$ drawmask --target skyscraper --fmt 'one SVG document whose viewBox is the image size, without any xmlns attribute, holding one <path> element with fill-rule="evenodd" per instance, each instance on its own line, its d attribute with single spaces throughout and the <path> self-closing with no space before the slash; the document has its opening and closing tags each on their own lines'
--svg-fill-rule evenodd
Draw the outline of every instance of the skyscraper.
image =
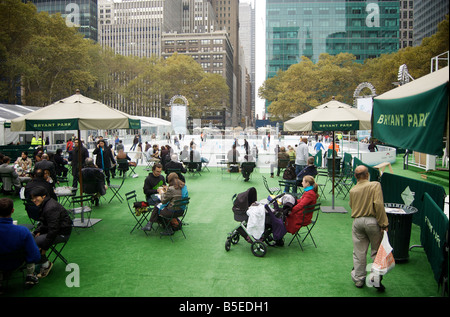
<svg viewBox="0 0 450 317">
<path fill-rule="evenodd" d="M 424 37 L 429 37 L 437 32 L 437 26 L 445 17 L 445 15 L 449 14 L 449 0 L 433 0 L 430 4 L 430 0 L 414 0 L 414 46 L 420 45 Z"/>
<path fill-rule="evenodd" d="M 79 31 L 87 38 L 97 41 L 98 30 L 97 29 L 97 0 L 29 0 L 36 5 L 38 12 L 44 11 L 53 14 L 60 13 L 62 17 L 66 20 L 66 25 L 79 27 Z M 28 1 L 22 0 L 26 2 Z"/>
<path fill-rule="evenodd" d="M 118 54 L 126 56 L 132 55 L 142 57 L 149 57 L 152 55 L 160 56 L 161 52 L 161 33 L 170 31 L 181 32 L 182 20 L 182 5 L 180 0 L 99 0 L 99 43 L 103 46 L 110 47 Z"/>
<path fill-rule="evenodd" d="M 336 55 L 342 52 L 347 52 L 355 55 L 357 61 L 362 63 L 365 59 L 377 57 L 384 53 L 396 52 L 399 48 L 399 1 L 376 1 L 320 0 L 316 1 L 294 0 L 289 1 L 275 0 L 267 0 L 266 9 L 266 78 L 273 77 L 278 70 L 287 70 L 291 65 L 299 62 L 302 55 L 310 58 L 313 62 L 317 62 L 320 54 L 325 53 Z"/>
<path fill-rule="evenodd" d="M 239 39 L 244 51 L 244 60 L 250 79 L 251 90 L 250 95 L 250 114 L 246 113 L 253 118 L 255 114 L 255 8 L 249 3 L 240 3 L 239 10 L 239 20 L 240 24 L 239 33 Z"/>
</svg>

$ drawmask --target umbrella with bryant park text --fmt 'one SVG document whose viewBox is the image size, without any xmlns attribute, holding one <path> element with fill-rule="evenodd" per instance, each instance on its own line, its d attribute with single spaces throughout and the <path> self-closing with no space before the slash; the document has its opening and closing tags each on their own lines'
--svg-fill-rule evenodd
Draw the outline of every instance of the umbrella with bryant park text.
<svg viewBox="0 0 450 317">
<path fill-rule="evenodd" d="M 371 115 L 365 112 L 352 107 L 344 103 L 337 101 L 333 98 L 332 100 L 294 118 L 284 122 L 284 131 L 302 132 L 313 131 L 317 132 L 328 131 L 332 132 L 333 145 L 334 145 L 335 135 L 335 131 L 370 130 L 371 128 Z M 333 151 L 332 184 L 332 207 L 321 207 L 322 212 L 346 212 L 345 208 L 341 207 L 335 207 L 334 191 L 335 187 L 335 151 Z"/>
</svg>

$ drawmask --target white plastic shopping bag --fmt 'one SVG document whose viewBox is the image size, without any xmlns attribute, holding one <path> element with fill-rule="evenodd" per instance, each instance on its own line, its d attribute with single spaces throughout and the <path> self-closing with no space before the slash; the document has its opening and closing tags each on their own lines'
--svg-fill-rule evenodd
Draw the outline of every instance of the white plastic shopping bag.
<svg viewBox="0 0 450 317">
<path fill-rule="evenodd" d="M 395 267 L 395 263 L 394 257 L 392 251 L 393 249 L 389 243 L 388 235 L 386 231 L 384 231 L 384 235 L 379 247 L 377 254 L 374 261 L 372 265 L 371 271 L 377 275 L 384 275 Z"/>
</svg>

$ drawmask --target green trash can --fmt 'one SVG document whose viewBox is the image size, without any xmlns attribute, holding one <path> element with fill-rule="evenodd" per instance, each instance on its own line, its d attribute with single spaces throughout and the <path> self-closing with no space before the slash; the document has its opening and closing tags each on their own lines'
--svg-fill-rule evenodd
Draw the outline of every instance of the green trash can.
<svg viewBox="0 0 450 317">
<path fill-rule="evenodd" d="M 415 207 L 402 204 L 392 203 L 385 203 L 385 208 L 389 223 L 388 232 L 389 242 L 393 249 L 393 254 L 395 261 L 400 262 L 408 261 L 412 221 L 413 214 L 419 211 Z"/>
</svg>

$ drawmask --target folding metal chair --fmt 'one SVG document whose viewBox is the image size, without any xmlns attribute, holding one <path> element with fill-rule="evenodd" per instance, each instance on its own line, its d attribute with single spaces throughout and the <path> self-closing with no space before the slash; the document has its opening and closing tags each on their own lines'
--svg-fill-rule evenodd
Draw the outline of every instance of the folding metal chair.
<svg viewBox="0 0 450 317">
<path fill-rule="evenodd" d="M 171 209 L 168 210 L 172 213 L 170 217 L 164 217 L 163 215 L 159 215 L 160 218 L 163 225 L 163 231 L 160 232 L 160 239 L 164 235 L 168 235 L 173 243 L 172 235 L 175 234 L 171 224 L 175 218 L 178 223 L 178 230 L 181 231 L 186 240 L 186 236 L 183 230 L 184 221 L 183 221 L 187 212 L 190 199 L 191 198 L 187 197 L 174 201 Z"/>
<path fill-rule="evenodd" d="M 74 227 L 91 227 L 92 225 L 91 221 L 92 205 L 93 195 L 84 194 L 83 196 L 73 196 L 71 201 L 72 205 L 72 209 L 68 210 L 72 219 Z M 82 217 L 78 218 L 75 216 L 79 215 Z M 85 219 L 85 215 L 88 215 L 87 219 Z"/>
<path fill-rule="evenodd" d="M 54 243 L 50 247 L 50 251 L 47 255 L 47 257 L 50 261 L 54 263 L 58 258 L 67 265 L 68 265 L 68 261 L 67 260 L 62 254 L 62 252 L 68 241 L 69 241 L 70 235 L 58 235 L 56 238 Z M 50 260 L 50 256 L 54 253 L 54 257 L 53 260 Z"/>
<path fill-rule="evenodd" d="M 122 195 L 121 196 L 120 191 L 125 181 L 126 177 L 126 171 L 124 171 L 121 177 L 121 181 L 120 184 L 110 184 L 108 188 L 113 192 L 113 196 L 110 199 L 108 203 L 110 203 L 115 197 L 120 201 L 118 202 L 122 203 L 124 199 Z"/>
<path fill-rule="evenodd" d="M 201 168 L 201 162 L 192 162 L 188 161 L 190 162 L 185 162 L 186 168 L 188 172 L 190 175 L 194 175 L 199 174 L 201 177 L 201 172 L 200 174 Z"/>
<path fill-rule="evenodd" d="M 145 159 L 146 164 L 146 168 L 145 166 L 144 170 L 149 171 L 153 170 L 152 169 L 153 164 L 154 166 L 155 161 L 151 159 L 147 153 L 148 152 L 144 152 L 143 155 Z"/>
<path fill-rule="evenodd" d="M 262 176 L 265 187 L 271 195 L 277 195 L 281 193 L 281 188 L 279 187 L 269 187 L 267 180 L 265 176 Z"/>
<path fill-rule="evenodd" d="M 317 199 L 321 200 L 322 196 L 326 201 L 327 197 L 326 199 L 325 189 L 328 181 L 328 173 L 325 171 L 318 171 L 318 173 L 315 178 L 315 181 L 318 186 L 319 192 L 319 198 Z"/>
<path fill-rule="evenodd" d="M 288 193 L 292 195 L 297 198 L 302 195 L 300 194 L 302 193 L 297 193 L 298 186 L 297 185 L 296 180 L 288 181 L 290 180 L 279 180 L 278 183 L 279 183 L 279 187 L 284 191 L 282 192 Z"/>
<path fill-rule="evenodd" d="M 131 235 L 136 228 L 141 229 L 149 220 L 149 216 L 153 206 L 151 206 L 147 207 L 145 211 L 140 211 L 140 212 L 134 207 L 134 203 L 137 202 L 137 197 L 136 192 L 134 189 L 133 191 L 126 193 L 125 194 L 126 199 L 129 210 L 133 217 L 136 221 L 136 223 L 133 228 L 130 232 Z M 149 234 L 145 231 L 143 232 L 147 235 Z"/>
<path fill-rule="evenodd" d="M 303 213 L 303 218 L 302 222 L 304 223 L 305 221 L 306 215 L 316 212 L 314 219 L 310 219 L 312 220 L 308 223 L 302 225 L 294 235 L 288 245 L 289 247 L 295 238 L 298 242 L 302 251 L 303 251 L 302 243 L 303 243 L 308 236 L 310 236 L 315 247 L 317 248 L 317 246 L 311 233 L 312 230 L 317 222 L 318 217 L 321 203 L 315 203 L 317 204 L 306 206 L 305 207 Z M 302 228 L 306 228 L 306 234 L 302 241 L 300 241 L 301 237 L 300 232 Z"/>
<path fill-rule="evenodd" d="M 345 199 L 351 188 L 354 185 L 353 180 L 352 158 L 351 154 L 345 153 L 344 154 L 344 159 L 342 165 L 342 171 L 341 173 L 335 182 L 336 195 L 343 194 Z"/>
</svg>

